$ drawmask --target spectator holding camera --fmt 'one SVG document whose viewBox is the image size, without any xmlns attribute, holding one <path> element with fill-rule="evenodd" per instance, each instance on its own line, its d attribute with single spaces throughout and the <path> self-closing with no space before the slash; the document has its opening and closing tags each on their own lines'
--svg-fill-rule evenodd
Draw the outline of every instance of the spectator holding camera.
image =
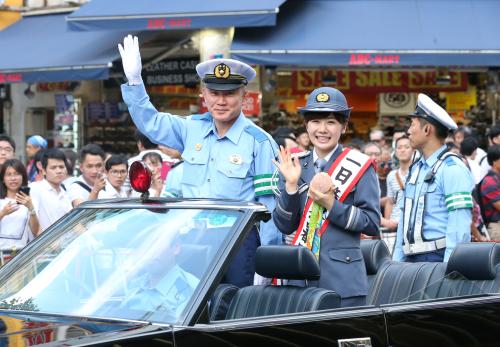
<svg viewBox="0 0 500 347">
<path fill-rule="evenodd" d="M 74 208 L 85 201 L 97 199 L 100 191 L 105 187 L 106 183 L 104 176 L 104 161 L 106 157 L 105 153 L 99 145 L 95 144 L 87 144 L 81 149 L 80 156 L 80 170 L 83 174 L 78 177 L 76 181 L 72 183 L 68 190 Z"/>
</svg>

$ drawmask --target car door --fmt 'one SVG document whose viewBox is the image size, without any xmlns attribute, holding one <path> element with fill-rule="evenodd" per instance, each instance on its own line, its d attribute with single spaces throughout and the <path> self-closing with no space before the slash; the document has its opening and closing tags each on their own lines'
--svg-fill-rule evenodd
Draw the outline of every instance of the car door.
<svg viewBox="0 0 500 347">
<path fill-rule="evenodd" d="M 388 331 L 389 345 L 393 347 L 415 347 L 419 346 L 432 347 L 468 347 L 479 346 L 483 347 L 499 345 L 499 339 L 500 323 L 498 319 L 500 312 L 500 295 L 484 295 L 482 296 L 435 300 L 424 302 L 417 302 L 398 305 L 393 305 L 384 307 Z"/>
<path fill-rule="evenodd" d="M 199 346 L 213 347 L 234 346 L 333 346 L 349 347 L 354 346 L 374 347 L 381 346 L 387 346 L 385 324 L 382 310 L 371 307 L 353 309 L 342 309 L 263 317 L 213 322 L 209 324 L 197 324 L 192 327 L 175 330 L 176 347 Z"/>
</svg>

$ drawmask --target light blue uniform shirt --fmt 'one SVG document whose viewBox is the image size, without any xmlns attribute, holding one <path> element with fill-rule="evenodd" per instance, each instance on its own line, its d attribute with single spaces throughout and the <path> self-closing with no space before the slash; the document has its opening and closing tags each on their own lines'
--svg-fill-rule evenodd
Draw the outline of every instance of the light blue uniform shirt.
<svg viewBox="0 0 500 347">
<path fill-rule="evenodd" d="M 434 181 L 428 186 L 422 231 L 424 239 L 431 240 L 446 238 L 446 248 L 443 262 L 447 262 L 453 250 L 458 243 L 471 242 L 471 231 L 472 213 L 470 208 L 460 208 L 448 211 L 445 197 L 453 194 L 473 191 L 473 179 L 471 173 L 460 159 L 453 156 L 445 159 L 436 173 Z M 399 207 L 402 212 L 405 198 L 417 198 L 424 194 L 422 188 L 426 175 L 437 161 L 440 154 L 447 149 L 444 145 L 426 160 L 422 156 L 410 171 L 407 177 L 411 178 L 413 173 L 421 166 L 415 184 L 405 183 L 404 196 Z M 393 260 L 404 261 L 405 257 L 403 250 L 403 225 L 404 215 L 401 211 L 397 232 L 397 237 Z M 416 202 L 414 201 L 410 219 L 410 225 L 414 225 L 416 213 Z"/>
<path fill-rule="evenodd" d="M 254 177 L 269 176 L 276 170 L 272 161 L 277 155 L 277 145 L 270 135 L 250 121 L 241 113 L 235 122 L 223 137 L 219 137 L 212 117 L 209 112 L 202 115 L 194 115 L 184 118 L 166 113 L 159 113 L 151 103 L 143 84 L 135 86 L 122 84 L 122 95 L 137 128 L 153 142 L 176 149 L 181 152 L 184 160 L 181 182 L 181 192 L 183 198 L 216 198 L 263 202 L 271 213 L 275 207 L 275 194 L 256 195 L 254 185 Z M 268 223 L 261 223 L 260 237 L 262 245 L 282 244 L 282 236 L 271 219 Z"/>
<path fill-rule="evenodd" d="M 176 264 L 153 288 L 150 284 L 150 278 L 148 273 L 134 280 L 131 285 L 132 291 L 124 301 L 122 305 L 127 308 L 146 311 L 166 310 L 172 314 L 177 319 L 184 309 L 188 301 L 191 297 L 199 282 L 195 276 L 183 270 Z"/>
</svg>

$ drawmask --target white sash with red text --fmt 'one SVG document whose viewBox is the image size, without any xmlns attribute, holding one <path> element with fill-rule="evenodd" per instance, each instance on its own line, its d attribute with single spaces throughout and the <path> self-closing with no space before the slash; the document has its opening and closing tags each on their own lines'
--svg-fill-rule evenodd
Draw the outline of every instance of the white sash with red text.
<svg viewBox="0 0 500 347">
<path fill-rule="evenodd" d="M 329 169 L 328 172 L 333 182 L 334 188 L 335 199 L 341 202 L 343 202 L 364 173 L 373 162 L 368 156 L 356 150 L 352 150 L 345 148 Z M 299 226 L 296 232 L 292 245 L 300 245 L 309 248 L 306 242 L 309 231 L 309 219 L 311 215 L 313 200 L 308 197 Z M 318 232 L 319 238 L 325 232 L 329 224 L 328 215 L 330 211 L 324 211 Z"/>
</svg>

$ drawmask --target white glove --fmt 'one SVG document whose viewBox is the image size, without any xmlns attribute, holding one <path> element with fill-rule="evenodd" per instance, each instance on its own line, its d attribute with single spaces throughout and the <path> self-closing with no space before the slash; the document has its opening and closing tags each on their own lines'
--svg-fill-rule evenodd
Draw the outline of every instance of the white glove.
<svg viewBox="0 0 500 347">
<path fill-rule="evenodd" d="M 129 35 L 124 38 L 123 46 L 120 44 L 118 44 L 118 48 L 122 59 L 122 63 L 125 74 L 128 80 L 128 85 L 137 85 L 142 84 L 141 72 L 142 68 L 141 58 L 139 48 L 138 37 Z"/>
</svg>

